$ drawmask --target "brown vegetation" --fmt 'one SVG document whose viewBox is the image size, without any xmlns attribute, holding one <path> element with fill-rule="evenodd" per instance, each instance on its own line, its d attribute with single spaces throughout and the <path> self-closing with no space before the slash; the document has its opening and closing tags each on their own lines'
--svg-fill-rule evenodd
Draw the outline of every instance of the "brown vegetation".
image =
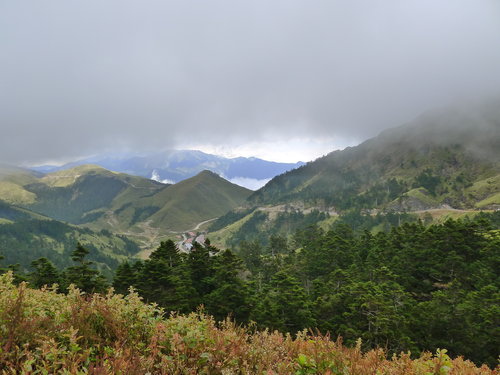
<svg viewBox="0 0 500 375">
<path fill-rule="evenodd" d="M 111 293 L 104 295 L 85 295 L 73 287 L 66 296 L 51 289 L 37 290 L 27 288 L 25 284 L 13 286 L 11 273 L 0 276 L 0 373 L 7 374 L 303 374 L 401 374 L 444 375 L 465 374 L 496 374 L 498 370 L 492 370 L 485 366 L 479 368 L 462 358 L 450 359 L 442 349 L 435 354 L 427 353 L 413 360 L 407 352 L 388 359 L 382 349 L 362 353 L 360 342 L 354 349 L 343 346 L 340 339 L 332 340 L 327 336 L 299 333 L 296 338 L 276 332 L 254 331 L 252 327 L 245 328 L 237 326 L 229 320 L 219 323 L 200 312 L 187 315 L 173 315 L 166 319 L 155 306 L 144 304 L 134 292 L 125 297 Z"/>
</svg>

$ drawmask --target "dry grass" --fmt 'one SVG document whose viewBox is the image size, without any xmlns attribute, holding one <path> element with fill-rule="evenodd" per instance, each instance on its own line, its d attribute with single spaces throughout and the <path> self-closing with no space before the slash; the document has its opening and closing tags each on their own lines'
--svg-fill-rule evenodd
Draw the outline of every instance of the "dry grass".
<svg viewBox="0 0 500 375">
<path fill-rule="evenodd" d="M 449 359 L 444 349 L 434 354 L 427 353 L 413 360 L 408 352 L 388 359 L 382 349 L 361 352 L 361 342 L 354 348 L 344 347 L 340 339 L 332 340 L 328 336 L 299 333 L 295 338 L 278 332 L 254 331 L 252 327 L 245 328 L 237 326 L 229 320 L 219 323 L 200 312 L 187 315 L 174 315 L 165 319 L 155 306 L 144 304 L 134 292 L 125 297 L 116 294 L 86 296 L 73 288 L 68 295 L 57 294 L 53 289 L 37 290 L 29 289 L 25 285 L 13 286 L 11 273 L 0 277 L 0 373 L 5 374 L 266 374 L 302 374 L 372 375 L 377 374 L 434 375 L 489 375 L 499 373 L 484 366 L 479 368 L 472 363 L 461 358 Z"/>
</svg>

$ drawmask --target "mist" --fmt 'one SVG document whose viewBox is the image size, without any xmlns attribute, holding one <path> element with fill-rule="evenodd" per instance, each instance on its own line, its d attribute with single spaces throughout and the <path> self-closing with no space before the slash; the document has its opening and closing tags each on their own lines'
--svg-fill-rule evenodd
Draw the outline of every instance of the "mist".
<svg viewBox="0 0 500 375">
<path fill-rule="evenodd" d="M 32 163 L 50 160 L 67 160 L 95 153 L 126 150 L 147 151 L 169 148 L 183 148 L 187 145 L 229 149 L 236 153 L 251 144 L 256 156 L 263 157 L 274 142 L 282 144 L 292 139 L 319 140 L 323 146 L 316 154 L 357 143 L 377 134 L 382 130 L 410 121 L 424 111 L 459 101 L 496 94 L 500 85 L 500 2 L 496 0 L 324 1 L 202 1 L 101 0 L 0 1 L 0 161 L 12 163 Z M 288 149 L 280 160 L 297 161 L 314 155 L 314 141 Z"/>
</svg>

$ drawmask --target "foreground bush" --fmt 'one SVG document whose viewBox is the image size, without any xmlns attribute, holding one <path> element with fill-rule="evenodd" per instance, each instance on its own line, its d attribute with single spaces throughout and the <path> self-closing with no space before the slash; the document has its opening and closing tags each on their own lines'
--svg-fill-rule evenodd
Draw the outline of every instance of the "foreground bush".
<svg viewBox="0 0 500 375">
<path fill-rule="evenodd" d="M 480 368 L 462 358 L 450 359 L 444 350 L 412 360 L 407 353 L 387 359 L 382 349 L 362 353 L 359 346 L 352 348 L 344 347 L 340 340 L 332 341 L 326 336 L 312 336 L 301 333 L 296 338 L 276 332 L 257 332 L 239 327 L 228 321 L 218 324 L 210 317 L 200 313 L 185 315 L 173 315 L 166 320 L 155 306 L 144 304 L 135 292 L 125 297 L 113 294 L 88 296 L 71 287 L 68 295 L 57 294 L 53 289 L 37 290 L 27 288 L 25 284 L 14 286 L 11 273 L 0 276 L 0 373 L 9 374 L 239 374 L 424 374 L 496 374 L 486 366 Z"/>
</svg>

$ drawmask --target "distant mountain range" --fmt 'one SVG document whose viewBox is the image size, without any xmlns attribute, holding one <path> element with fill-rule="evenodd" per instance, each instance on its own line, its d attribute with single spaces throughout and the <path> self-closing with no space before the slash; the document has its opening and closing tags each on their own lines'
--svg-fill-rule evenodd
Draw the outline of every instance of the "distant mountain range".
<svg viewBox="0 0 500 375">
<path fill-rule="evenodd" d="M 292 163 L 280 163 L 254 158 L 239 157 L 235 158 L 227 158 L 193 150 L 171 150 L 162 152 L 142 155 L 127 153 L 100 155 L 65 164 L 61 166 L 46 165 L 31 168 L 36 171 L 46 173 L 69 169 L 79 165 L 94 164 L 110 170 L 148 178 L 161 182 L 170 183 L 175 183 L 194 176 L 204 170 L 208 170 L 214 172 L 230 181 L 254 190 L 259 188 L 272 178 L 289 170 L 302 166 L 304 162 Z"/>
</svg>

